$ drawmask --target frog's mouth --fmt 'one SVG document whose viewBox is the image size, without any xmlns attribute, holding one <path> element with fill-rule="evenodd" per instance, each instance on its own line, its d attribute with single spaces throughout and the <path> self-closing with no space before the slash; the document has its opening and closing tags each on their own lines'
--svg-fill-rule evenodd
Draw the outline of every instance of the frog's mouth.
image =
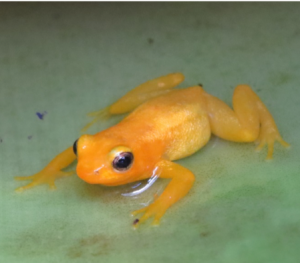
<svg viewBox="0 0 300 263">
<path fill-rule="evenodd" d="M 115 186 L 125 184 L 131 181 L 129 175 L 125 173 L 120 173 L 110 172 L 108 168 L 103 165 L 95 169 L 92 169 L 88 167 L 85 167 L 79 163 L 76 169 L 78 177 L 90 184 L 99 184 L 109 186 Z"/>
</svg>

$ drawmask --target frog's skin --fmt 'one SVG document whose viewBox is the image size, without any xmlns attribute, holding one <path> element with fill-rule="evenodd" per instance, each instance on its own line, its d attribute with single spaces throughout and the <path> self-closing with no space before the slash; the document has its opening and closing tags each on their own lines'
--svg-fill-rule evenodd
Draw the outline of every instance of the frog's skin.
<svg viewBox="0 0 300 263">
<path fill-rule="evenodd" d="M 196 152 L 208 142 L 212 134 L 229 141 L 240 142 L 258 142 L 258 150 L 267 144 L 268 150 L 267 159 L 272 158 L 274 141 L 278 141 L 285 147 L 290 146 L 282 138 L 270 113 L 264 104 L 248 85 L 237 85 L 233 95 L 233 109 L 217 98 L 205 92 L 201 86 L 195 86 L 184 89 L 172 89 L 184 80 L 184 76 L 180 73 L 174 73 L 147 82 L 135 88 L 113 104 L 103 110 L 90 114 L 96 118 L 84 128 L 87 128 L 101 117 L 132 112 L 116 125 L 94 135 L 83 135 L 75 142 L 74 147 L 70 147 L 58 155 L 41 171 L 33 176 L 16 178 L 20 180 L 33 180 L 28 184 L 16 190 L 23 190 L 41 184 L 46 183 L 55 188 L 54 181 L 59 177 L 66 176 L 74 173 L 60 171 L 72 163 L 76 158 L 75 151 L 78 160 L 77 173 L 80 178 L 89 183 L 111 186 L 121 185 L 148 178 L 155 175 L 161 178 L 170 178 L 170 182 L 162 194 L 150 205 L 134 212 L 133 215 L 144 213 L 139 220 L 140 223 L 153 216 L 153 223 L 157 224 L 168 208 L 188 193 L 196 179 L 190 170 L 172 161 L 186 157 Z"/>
</svg>

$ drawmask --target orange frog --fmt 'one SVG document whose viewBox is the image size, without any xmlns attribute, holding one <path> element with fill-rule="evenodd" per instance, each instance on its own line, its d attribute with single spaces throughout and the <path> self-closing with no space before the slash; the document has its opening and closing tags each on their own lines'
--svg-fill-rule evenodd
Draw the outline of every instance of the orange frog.
<svg viewBox="0 0 300 263">
<path fill-rule="evenodd" d="M 212 134 L 229 141 L 240 142 L 259 142 L 258 150 L 267 144 L 268 150 L 267 159 L 272 158 L 274 141 L 278 141 L 285 147 L 290 146 L 282 138 L 270 113 L 264 104 L 248 85 L 237 85 L 233 95 L 233 110 L 226 104 L 217 98 L 205 92 L 201 86 L 195 86 L 184 89 L 172 89 L 184 80 L 184 76 L 180 73 L 174 73 L 147 82 L 135 88 L 113 104 L 103 110 L 90 114 L 96 118 L 84 128 L 87 128 L 101 118 L 133 111 L 116 125 L 94 135 L 83 135 L 70 147 L 58 155 L 39 173 L 26 177 L 17 177 L 18 180 L 33 180 L 28 184 L 16 190 L 23 190 L 41 184 L 47 184 L 51 187 L 55 187 L 54 183 L 57 178 L 69 175 L 73 173 L 61 171 L 68 166 L 77 158 L 77 173 L 80 178 L 91 184 L 100 184 L 108 186 L 117 186 L 156 176 L 171 179 L 163 193 L 150 205 L 134 212 L 134 215 L 142 213 L 141 219 L 134 221 L 141 223 L 150 217 L 154 217 L 153 223 L 157 224 L 168 208 L 187 194 L 195 181 L 194 175 L 190 170 L 172 161 L 186 157 L 196 152 L 208 142 Z"/>
</svg>

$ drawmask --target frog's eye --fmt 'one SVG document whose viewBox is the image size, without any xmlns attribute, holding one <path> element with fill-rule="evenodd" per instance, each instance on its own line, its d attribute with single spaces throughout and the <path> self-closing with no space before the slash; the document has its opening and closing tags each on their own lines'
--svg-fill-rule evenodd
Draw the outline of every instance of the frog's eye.
<svg viewBox="0 0 300 263">
<path fill-rule="evenodd" d="M 78 139 L 74 142 L 73 147 L 73 151 L 76 156 L 77 156 L 77 145 Z"/>
<path fill-rule="evenodd" d="M 130 152 L 119 152 L 115 157 L 112 163 L 114 169 L 121 172 L 123 171 L 127 171 L 131 166 L 134 158 L 132 153 Z"/>
<path fill-rule="evenodd" d="M 110 151 L 109 156 L 109 160 L 111 163 L 114 170 L 118 172 L 124 172 L 128 170 L 132 166 L 134 158 L 132 151 L 130 148 L 123 146 L 117 146 Z"/>
</svg>

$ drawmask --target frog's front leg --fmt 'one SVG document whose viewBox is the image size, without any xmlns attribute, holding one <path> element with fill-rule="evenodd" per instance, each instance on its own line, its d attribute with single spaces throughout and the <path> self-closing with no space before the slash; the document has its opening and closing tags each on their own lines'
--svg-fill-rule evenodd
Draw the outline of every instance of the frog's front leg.
<svg viewBox="0 0 300 263">
<path fill-rule="evenodd" d="M 87 115 L 94 118 L 94 119 L 84 127 L 81 131 L 82 132 L 86 131 L 88 128 L 101 119 L 105 119 L 113 115 L 128 113 L 146 101 L 169 92 L 173 88 L 180 84 L 184 79 L 184 75 L 181 73 L 174 73 L 166 75 L 156 78 L 157 79 L 150 80 L 138 86 L 126 94 L 114 103 L 107 107 L 98 111 L 92 112 Z"/>
<path fill-rule="evenodd" d="M 140 213 L 143 213 L 142 217 L 138 220 L 136 220 L 137 224 L 135 226 L 153 216 L 154 218 L 153 224 L 158 225 L 161 218 L 169 207 L 175 203 L 187 194 L 191 188 L 195 180 L 194 174 L 189 170 L 184 167 L 172 162 L 165 160 L 159 161 L 158 167 L 160 171 L 159 177 L 164 178 L 170 178 L 171 181 L 160 196 L 156 199 L 153 203 L 146 207 L 133 212 L 132 215 L 136 215 Z"/>
<path fill-rule="evenodd" d="M 55 180 L 61 177 L 68 176 L 75 173 L 75 171 L 71 171 L 67 172 L 61 171 L 64 167 L 65 168 L 71 164 L 76 158 L 76 157 L 71 146 L 58 155 L 43 169 L 39 172 L 31 176 L 27 176 L 15 177 L 16 180 L 32 180 L 30 183 L 24 186 L 17 188 L 16 191 L 22 191 L 41 184 L 48 184 L 51 188 L 55 188 Z"/>
</svg>

